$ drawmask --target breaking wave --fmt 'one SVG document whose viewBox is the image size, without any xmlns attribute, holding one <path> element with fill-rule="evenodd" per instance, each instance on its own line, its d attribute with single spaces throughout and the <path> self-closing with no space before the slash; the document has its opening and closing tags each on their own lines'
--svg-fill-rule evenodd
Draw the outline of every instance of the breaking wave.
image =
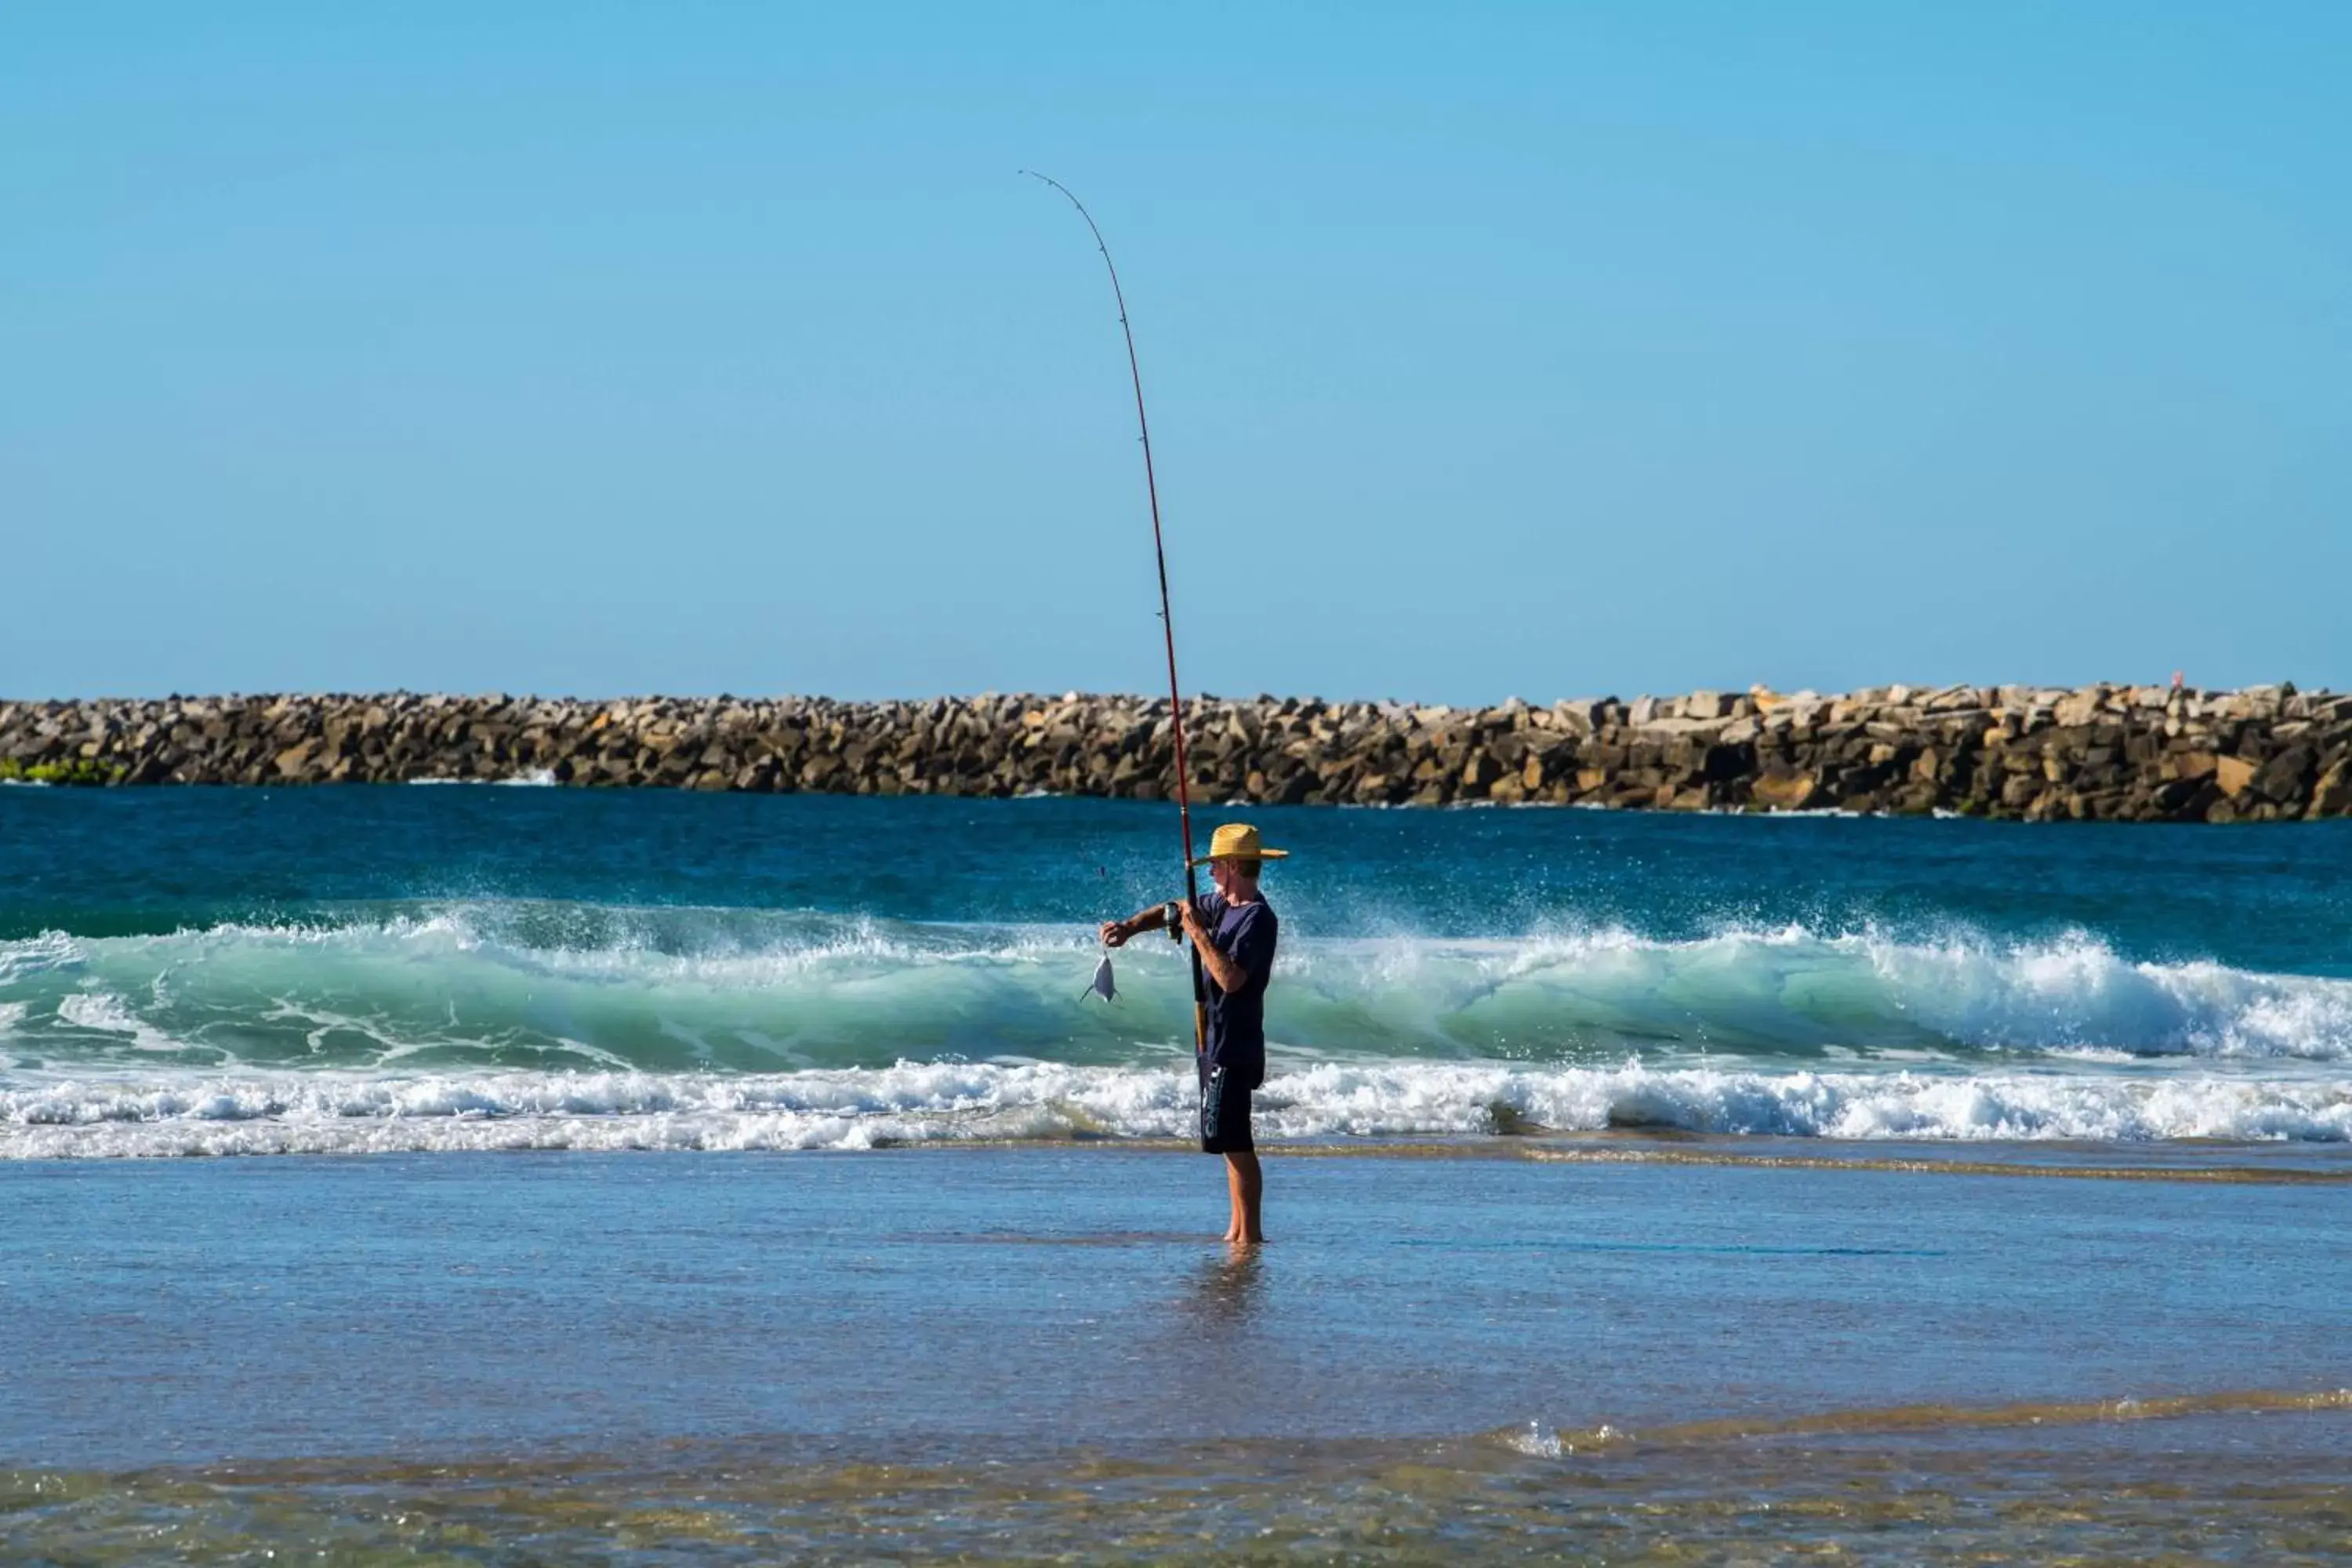
<svg viewBox="0 0 2352 1568">
<path fill-rule="evenodd" d="M 10 1075 L 0 1091 L 0 1158 L 543 1149 L 754 1150 L 852 1149 L 954 1142 L 1180 1138 L 1190 1132 L 1194 1094 L 1190 1068 L 909 1063 L 886 1068 L 761 1075 L 542 1072 Z M 1815 1073 L 1643 1067 L 1536 1068 L 1454 1063 L 1322 1064 L 1273 1071 L 1257 1100 L 1261 1137 L 1311 1140 L 1643 1128 L 1710 1133 L 1866 1140 L 2352 1141 L 2352 1083 L 2200 1074 L 2157 1079 L 2084 1074 Z"/>
<path fill-rule="evenodd" d="M 1085 932 L 1066 927 L 944 925 L 800 913 L 490 901 L 355 909 L 281 925 L 230 924 L 152 935 L 46 935 L 0 943 L 0 1064 L 226 1067 L 566 1068 L 738 1073 L 888 1066 L 905 1059 L 1034 1059 L 1101 1066 L 1155 1064 L 1190 1046 L 1184 963 L 1170 943 L 1144 940 L 1118 955 L 1119 1001 L 1082 1002 L 1097 952 Z M 1287 938 L 1269 1026 L 1279 1044 L 1315 1059 L 1488 1060 L 1593 1065 L 1633 1056 L 1665 1063 L 1717 1055 L 1811 1061 L 2042 1058 L 2332 1062 L 2352 1059 L 2352 981 L 2125 958 L 2087 934 L 2037 945 L 1965 933 L 1929 942 L 1792 927 L 1672 942 L 1612 930 L 1470 940 Z"/>
<path fill-rule="evenodd" d="M 952 1141 L 1179 1138 L 1192 1113 L 1189 982 L 1173 945 L 1147 939 L 1118 956 L 1118 1001 L 1084 1000 L 1097 951 L 1069 927 L 929 924 L 793 912 L 487 901 L 341 907 L 292 921 L 118 935 L 47 934 L 0 943 L 0 1157 L 515 1148 L 853 1148 Z M 2352 1140 L 2352 981 L 2126 958 L 2087 934 L 2035 944 L 1960 933 L 1932 941 L 1792 927 L 1669 942 L 1613 929 L 1467 940 L 1286 938 L 1259 1130 L 1276 1139 L 1465 1135 L 1631 1127 L 1822 1139 Z"/>
</svg>

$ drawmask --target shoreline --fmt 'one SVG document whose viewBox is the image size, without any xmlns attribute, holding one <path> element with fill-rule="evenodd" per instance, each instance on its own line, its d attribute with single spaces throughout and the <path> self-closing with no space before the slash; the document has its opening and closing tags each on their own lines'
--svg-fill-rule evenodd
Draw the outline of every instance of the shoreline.
<svg viewBox="0 0 2352 1568">
<path fill-rule="evenodd" d="M 1803 1139 L 1774 1134 L 1628 1131 L 1263 1139 L 1256 1152 L 1268 1162 L 1314 1163 L 1387 1161 L 1585 1169 L 1725 1170 L 1769 1173 L 1970 1177 L 2212 1186 L 2332 1187 L 2352 1185 L 2352 1150 L 2339 1144 L 2217 1140 L 2156 1143 L 2003 1139 L 1971 1142 L 1963 1151 L 1932 1140 Z M 1205 1158 L 1188 1139 L 1156 1136 L 983 1137 L 882 1142 L 864 1147 L 711 1147 L 549 1144 L 431 1148 L 321 1148 L 279 1151 L 48 1152 L 0 1156 L 0 1169 L 121 1166 L 194 1168 L 249 1163 L 351 1165 L 457 1160 L 850 1161 L 904 1155 Z M 1081 1246 L 1100 1237 L 1041 1234 L 975 1237 Z"/>
<path fill-rule="evenodd" d="M 2151 686 L 1884 688 L 1831 696 L 1764 690 L 1457 708 L 1266 697 L 1188 700 L 1184 715 L 1194 795 L 1205 803 L 1342 805 L 1549 805 L 1640 810 L 1971 816 L 1994 819 L 2229 822 L 2352 816 L 2352 696 L 2280 685 L 2222 693 Z M 488 782 L 747 792 L 1011 798 L 1035 794 L 1160 801 L 1173 794 L 1173 727 L 1166 700 L 1105 695 L 1003 695 L 854 703 L 815 697 L 590 700 L 394 693 L 0 700 L 0 781 L 101 785 Z"/>
<path fill-rule="evenodd" d="M 1602 1418 L 1591 1426 L 1558 1428 L 1539 1418 L 1521 1426 L 1192 1440 L 1133 1446 L 1025 1444 L 1014 1458 L 982 1458 L 927 1452 L 903 1439 L 868 1448 L 789 1433 L 665 1439 L 649 1454 L 550 1441 L 516 1454 L 488 1447 L 407 1455 L 358 1451 L 164 1458 L 158 1462 L 72 1467 L 16 1464 L 0 1454 L 0 1487 L 13 1481 L 37 1495 L 71 1478 L 100 1484 L 222 1487 L 558 1486 L 626 1473 L 683 1476 L 756 1486 L 830 1479 L 835 1493 L 943 1488 L 1068 1477 L 1074 1468 L 1100 1479 L 1176 1481 L 1233 1477 L 1232 1448 L 1251 1451 L 1271 1483 L 1314 1474 L 1416 1463 L 1466 1473 L 1513 1468 L 1521 1459 L 1601 1463 L 1657 1458 L 1682 1460 L 1774 1442 L 1950 1441 L 2093 1432 L 2240 1422 L 2262 1416 L 2340 1417 L 2352 1411 L 2352 1388 L 2320 1378 L 2301 1386 L 2221 1387 L 2154 1395 L 2124 1390 L 2055 1400 L 1951 1400 L 1792 1407 L 1738 1415 L 1683 1415 L 1626 1427 Z"/>
</svg>

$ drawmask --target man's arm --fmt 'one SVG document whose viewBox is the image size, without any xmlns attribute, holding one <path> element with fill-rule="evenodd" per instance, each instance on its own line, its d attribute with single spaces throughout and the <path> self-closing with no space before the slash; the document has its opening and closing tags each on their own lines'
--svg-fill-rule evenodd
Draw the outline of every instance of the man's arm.
<svg viewBox="0 0 2352 1568">
<path fill-rule="evenodd" d="M 1166 929 L 1166 905 L 1156 904 L 1123 921 L 1106 921 L 1100 928 L 1100 940 L 1106 947 L 1114 948 L 1121 946 L 1133 936 L 1148 931 Z"/>
<path fill-rule="evenodd" d="M 1186 933 L 1192 942 L 1206 973 L 1227 994 L 1238 991 L 1249 984 L 1249 972 L 1240 963 L 1217 948 L 1196 904 L 1181 900 L 1175 904 Z M 1107 947 L 1118 948 L 1133 936 L 1147 931 L 1165 929 L 1168 905 L 1154 905 L 1122 921 L 1107 921 L 1100 929 L 1100 939 Z"/>
</svg>

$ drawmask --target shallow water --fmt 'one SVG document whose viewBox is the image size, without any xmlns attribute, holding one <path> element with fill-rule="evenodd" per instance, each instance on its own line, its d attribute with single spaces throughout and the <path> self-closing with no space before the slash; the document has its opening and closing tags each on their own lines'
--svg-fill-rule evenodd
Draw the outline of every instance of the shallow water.
<svg viewBox="0 0 2352 1568">
<path fill-rule="evenodd" d="M 157 1547 L 224 1559 L 257 1543 L 657 1560 L 755 1560 L 776 1552 L 1216 1556 L 1247 1548 L 1502 1556 L 1554 1549 L 1636 1556 L 1737 1542 L 1838 1543 L 1909 1557 L 2152 1549 L 2178 1539 L 2225 1555 L 2346 1547 L 2352 1299 L 2337 1186 L 1377 1155 L 1269 1162 L 1273 1245 L 1241 1258 L 1199 1237 L 1219 1205 L 1214 1168 L 1196 1157 L 1103 1147 L 911 1151 L 852 1158 L 455 1154 L 162 1164 L 21 1163 L 0 1171 L 0 1204 L 16 1220 L 0 1317 L 0 1530 L 19 1554 L 130 1561 Z"/>
<path fill-rule="evenodd" d="M 753 1449 L 686 1447 L 621 1459 L 501 1465 L 309 1464 L 105 1477 L 0 1473 L 0 1527 L 28 1555 L 84 1563 L 266 1561 L 298 1554 L 338 1562 L 717 1563 L 791 1561 L 1282 1562 L 1422 1563 L 1586 1560 L 1638 1563 L 1747 1562 L 1800 1556 L 1832 1561 L 2293 1563 L 2341 1561 L 2352 1552 L 2352 1491 L 2328 1443 L 2343 1439 L 2343 1422 L 2288 1415 L 2252 1426 L 2225 1418 L 2146 1424 L 2122 1419 L 2084 1437 L 2066 1428 L 2053 1448 L 2034 1427 L 2007 1441 L 1910 1436 L 1546 1458 L 1519 1454 L 1501 1440 L 1444 1445 L 1228 1445 L 1133 1461 L 1094 1455 L 957 1467 L 834 1464 Z"/>
</svg>

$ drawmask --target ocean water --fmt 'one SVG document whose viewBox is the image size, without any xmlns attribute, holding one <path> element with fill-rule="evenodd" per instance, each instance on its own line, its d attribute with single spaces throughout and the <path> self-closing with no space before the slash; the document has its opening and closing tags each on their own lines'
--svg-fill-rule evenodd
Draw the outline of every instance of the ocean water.
<svg viewBox="0 0 2352 1568">
<path fill-rule="evenodd" d="M 1191 1089 L 1186 970 L 1173 944 L 1140 942 L 1118 956 L 1119 1000 L 1086 1000 L 1095 923 L 1175 891 L 1174 818 L 1166 806 L 1055 799 L 1001 802 L 399 787 L 285 792 L 0 790 L 0 1157 L 517 1149 L 860 1149 L 943 1141 L 1171 1139 L 1187 1131 Z M 1703 818 L 1542 810 L 1425 811 L 1256 811 L 1269 839 L 1297 852 L 1268 878 L 1286 935 L 1268 1023 L 1275 1055 L 1259 1124 L 1272 1139 L 1318 1141 L 1656 1130 L 1736 1137 L 2342 1145 L 2352 1140 L 2352 823 L 2246 830 L 1801 818 Z"/>
<path fill-rule="evenodd" d="M 1190 1016 L 1181 952 L 1149 938 L 1118 955 L 1119 1000 L 1087 999 L 1095 922 L 1177 890 L 1168 808 L 1057 799 L 961 802 L 396 787 L 278 792 L 0 790 L 0 1561 L 685 1563 L 957 1559 L 1055 1562 L 2352 1561 L 2352 823 L 2232 829 L 1628 816 L 1551 810 L 1254 812 L 1294 857 L 1267 883 L 1285 921 L 1260 1111 L 1271 1244 L 1229 1251 L 1218 1167 L 1188 1152 Z"/>
</svg>

